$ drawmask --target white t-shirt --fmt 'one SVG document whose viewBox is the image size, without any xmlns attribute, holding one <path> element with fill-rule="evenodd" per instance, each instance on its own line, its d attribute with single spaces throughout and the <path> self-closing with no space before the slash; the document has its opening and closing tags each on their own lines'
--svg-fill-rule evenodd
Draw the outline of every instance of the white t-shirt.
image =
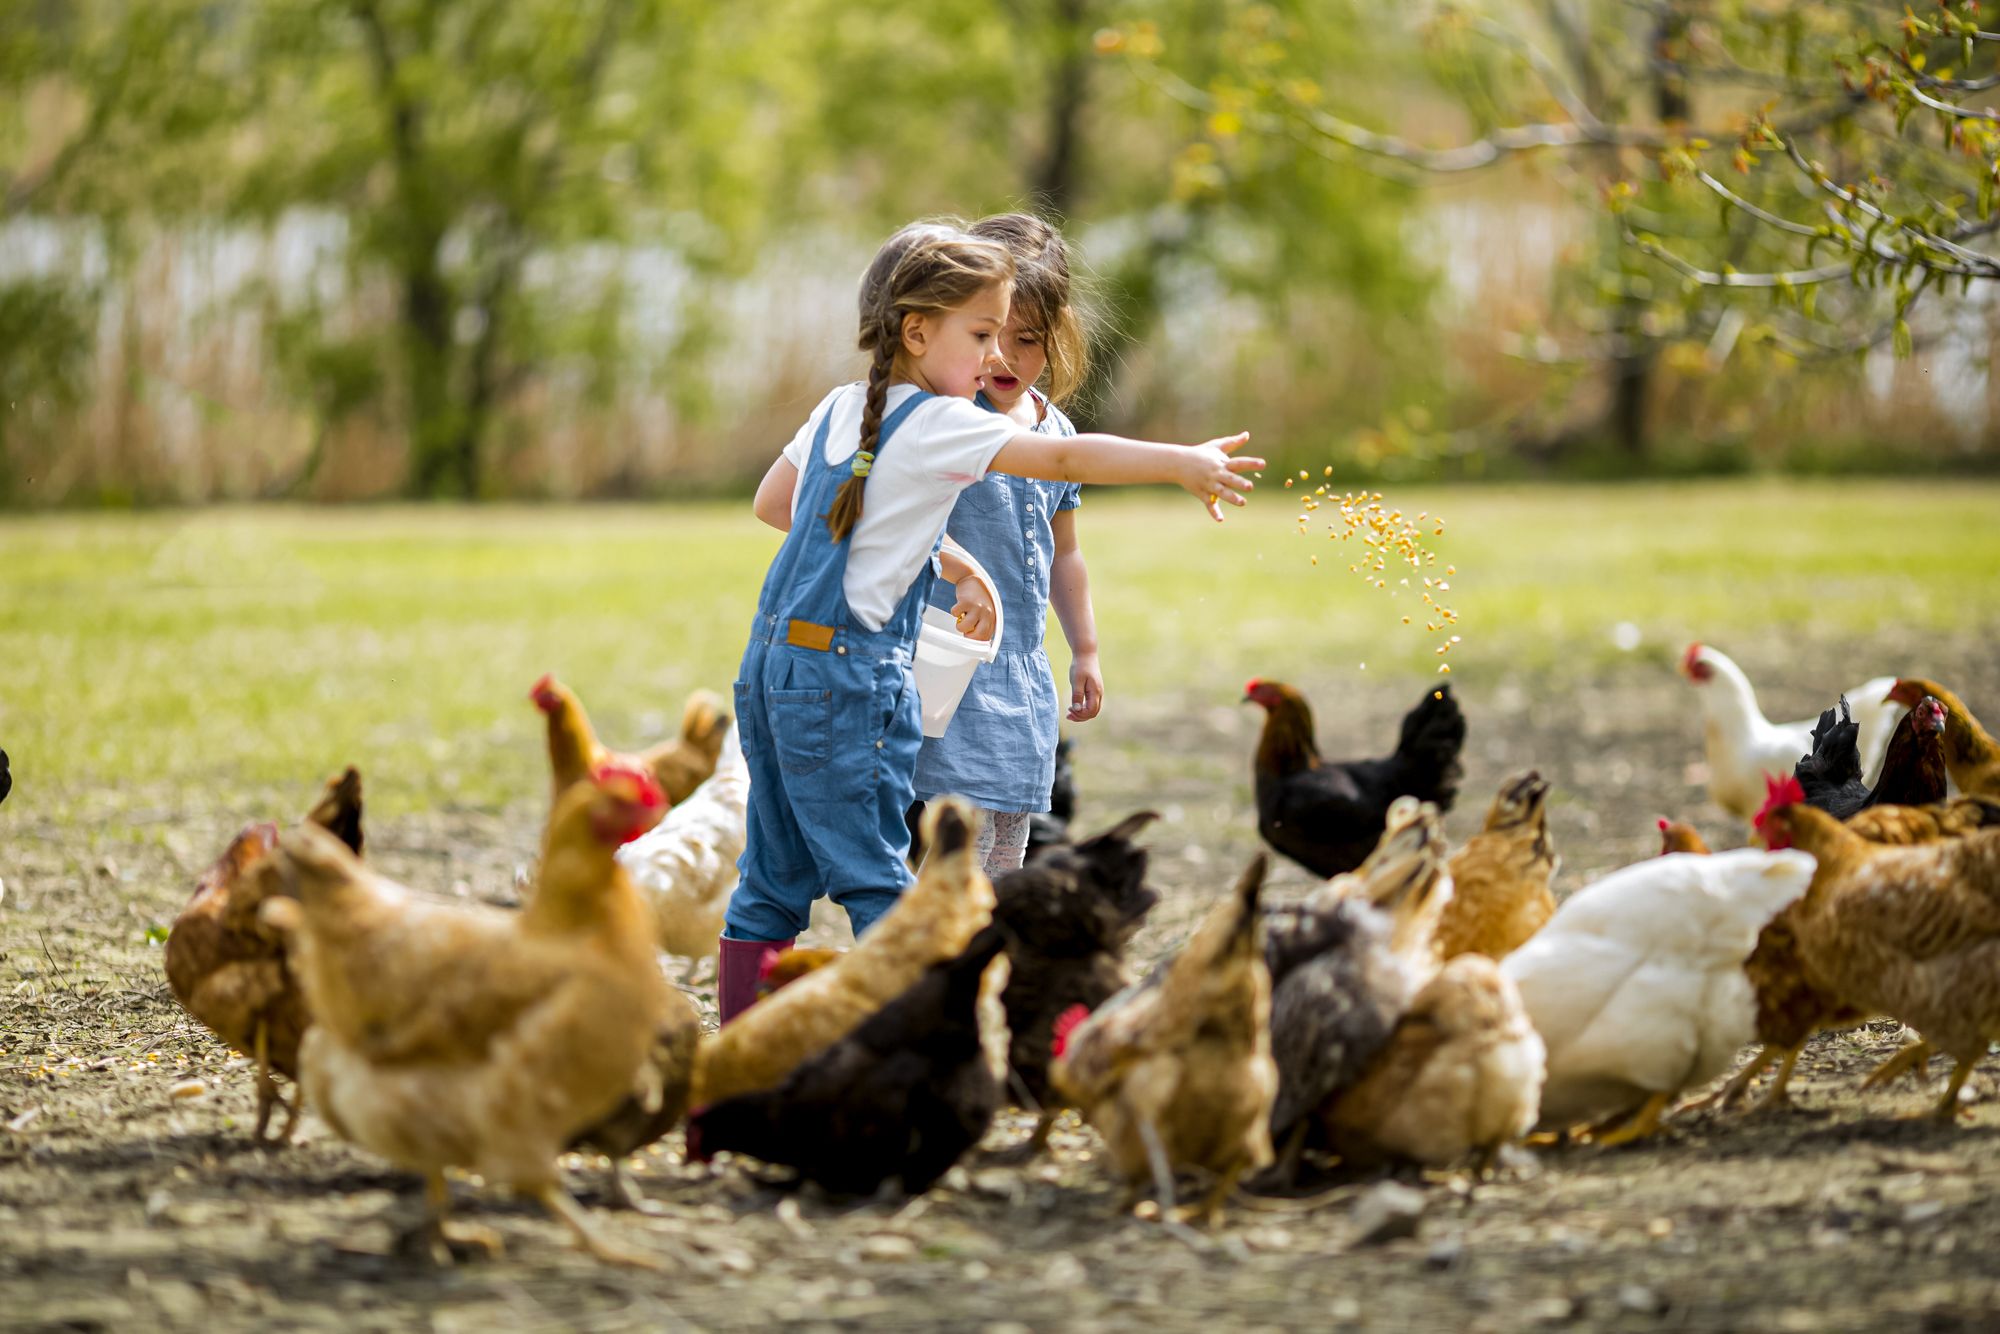
<svg viewBox="0 0 2000 1334">
<path fill-rule="evenodd" d="M 961 490 L 983 479 L 995 454 L 1024 429 L 1004 416 L 987 410 L 966 399 L 937 395 L 915 408 L 880 448 L 867 481 L 862 515 L 850 537 L 843 589 L 852 614 L 866 629 L 881 629 L 927 561 Z M 836 466 L 857 452 L 866 385 L 857 383 L 836 388 L 822 401 L 786 447 L 783 455 L 802 475 L 822 416 L 832 411 L 824 461 Z M 918 390 L 907 383 L 888 389 L 884 420 Z M 794 519 L 799 493 L 794 489 Z"/>
</svg>

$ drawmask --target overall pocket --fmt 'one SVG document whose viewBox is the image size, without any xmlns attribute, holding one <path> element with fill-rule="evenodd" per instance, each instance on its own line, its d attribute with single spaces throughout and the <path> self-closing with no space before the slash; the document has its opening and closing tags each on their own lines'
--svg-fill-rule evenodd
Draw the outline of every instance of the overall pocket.
<svg viewBox="0 0 2000 1334">
<path fill-rule="evenodd" d="M 770 690 L 765 693 L 766 713 L 770 726 L 772 746 L 781 767 L 787 773 L 803 776 L 817 771 L 829 760 L 832 746 L 833 692 L 827 688 Z"/>
</svg>

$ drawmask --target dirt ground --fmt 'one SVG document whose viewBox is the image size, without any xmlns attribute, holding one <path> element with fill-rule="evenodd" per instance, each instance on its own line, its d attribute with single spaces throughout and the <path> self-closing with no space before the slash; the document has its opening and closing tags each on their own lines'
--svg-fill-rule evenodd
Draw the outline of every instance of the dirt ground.
<svg viewBox="0 0 2000 1334">
<path fill-rule="evenodd" d="M 580 1256 L 537 1210 L 460 1185 L 460 1211 L 498 1229 L 507 1253 L 442 1272 L 392 1247 L 393 1225 L 413 1214 L 416 1182 L 341 1144 L 308 1115 L 295 1148 L 251 1147 L 251 1072 L 181 1014 L 169 998 L 147 927 L 165 921 L 246 812 L 193 791 L 155 809 L 118 809 L 94 829 L 5 822 L 0 941 L 0 1327 L 65 1329 L 766 1327 L 1035 1329 L 1355 1326 L 1476 1331 L 1536 1327 L 1800 1330 L 1996 1328 L 2000 1312 L 2000 1133 L 1992 1059 L 1973 1081 L 1970 1114 L 1956 1129 L 1898 1117 L 1923 1108 L 1942 1080 L 1859 1095 L 1858 1077 L 1901 1041 L 1893 1022 L 1819 1039 L 1799 1067 L 1797 1111 L 1766 1118 L 1683 1115 L 1659 1138 L 1628 1148 L 1521 1151 L 1495 1181 L 1475 1187 L 1449 1173 L 1407 1178 L 1428 1202 L 1414 1237 L 1357 1246 L 1354 1208 L 1378 1183 L 1338 1181 L 1303 1199 L 1245 1202 L 1199 1247 L 1115 1209 L 1088 1131 L 1066 1120 L 1053 1157 L 1023 1168 L 971 1157 L 928 1197 L 852 1203 L 779 1188 L 740 1163 L 684 1167 L 677 1135 L 639 1163 L 636 1178 L 664 1216 L 608 1212 L 599 1164 L 578 1162 L 572 1179 L 609 1234 L 662 1263 L 659 1275 L 610 1270 Z M 1699 730 L 1688 688 L 1657 662 L 1633 661 L 1550 678 L 1461 680 L 1471 726 L 1464 800 L 1449 825 L 1464 837 L 1504 773 L 1534 764 L 1558 784 L 1552 818 L 1565 890 L 1656 849 L 1655 816 L 1689 815 L 1721 846 L 1742 842 L 1742 831 L 1699 797 Z M 1145 805 L 1162 810 L 1152 878 L 1167 895 L 1136 952 L 1149 959 L 1174 946 L 1256 846 L 1247 765 L 1257 719 L 1195 692 L 1127 704 L 1078 740 L 1084 830 Z M 443 893 L 505 892 L 533 850 L 538 812 L 527 804 L 501 813 L 461 811 L 373 824 L 370 854 L 391 873 Z M 1415 684 L 1326 682 L 1321 734 L 1333 752 L 1382 745 Z M 1986 641 L 1925 644 L 1925 669 L 2000 714 L 2000 670 Z M 1846 645 L 1774 641 L 1730 648 L 1760 682 L 1858 659 Z M 1773 716 L 1801 716 L 1817 703 L 1802 692 L 1766 688 Z M 983 1153 L 1021 1139 L 1027 1122 L 1012 1115 L 994 1128 Z M 305 790 L 268 795 L 276 818 Z M 1293 893 L 1307 884 L 1294 867 L 1279 882 Z"/>
</svg>

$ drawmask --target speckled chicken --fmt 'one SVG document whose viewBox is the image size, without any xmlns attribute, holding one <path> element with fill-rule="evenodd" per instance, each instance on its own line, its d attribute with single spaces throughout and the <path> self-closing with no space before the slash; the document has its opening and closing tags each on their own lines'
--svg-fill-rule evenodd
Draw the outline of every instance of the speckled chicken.
<svg viewBox="0 0 2000 1334">
<path fill-rule="evenodd" d="M 927 1190 L 984 1135 L 1001 1101 L 1007 1041 L 1000 997 L 1008 973 L 1004 929 L 996 923 L 985 927 L 958 957 L 932 964 L 915 984 L 834 1044 L 803 1062 L 775 1088 L 739 1095 L 704 1108 L 691 1118 L 686 1135 L 689 1160 L 706 1161 L 716 1152 L 744 1153 L 785 1167 L 835 1193 L 862 1196 L 893 1178 L 911 1195 Z"/>
<path fill-rule="evenodd" d="M 749 775 L 735 725 L 730 723 L 711 776 L 671 808 L 658 826 L 619 851 L 619 859 L 647 900 L 656 924 L 656 942 L 662 951 L 694 962 L 716 954 L 729 897 L 738 880 L 737 861 L 746 843 Z"/>
<path fill-rule="evenodd" d="M 1360 1078 L 1390 1036 L 1400 1015 L 1435 967 L 1432 939 L 1438 912 L 1451 891 L 1442 826 L 1436 807 L 1404 797 L 1392 806 L 1382 840 L 1358 870 L 1322 886 L 1300 904 L 1267 910 L 1264 920 L 1264 957 L 1272 978 L 1271 1047 L 1280 1078 L 1271 1118 L 1272 1143 L 1280 1149 L 1276 1175 L 1286 1183 L 1296 1175 L 1301 1153 L 1329 1102 Z"/>
<path fill-rule="evenodd" d="M 1449 859 L 1452 893 L 1445 903 L 1437 930 L 1438 957 L 1444 961 L 1472 951 L 1498 960 L 1522 944 L 1546 923 L 1557 909 L 1551 886 L 1561 862 L 1548 834 L 1546 801 L 1551 785 L 1533 769 L 1506 779 L 1491 805 L 1483 829 Z"/>
<path fill-rule="evenodd" d="M 1490 957 L 1468 952 L 1449 961 L 1419 991 L 1363 1077 L 1336 1099 L 1325 1119 L 1329 1141 L 1345 1162 L 1361 1167 L 1392 1159 L 1443 1169 L 1472 1155 L 1474 1175 L 1486 1175 L 1503 1147 L 1527 1134 L 1537 1121 L 1546 1061 L 1546 1047 L 1528 1018 L 1518 992 Z"/>
<path fill-rule="evenodd" d="M 1801 849 L 1816 858 L 1817 868 L 1796 928 L 1805 967 L 1848 1004 L 1865 1013 L 1886 1014 L 1916 1029 L 1930 1046 L 1954 1058 L 1957 1066 L 1933 1114 L 1948 1121 L 1957 1115 L 1959 1090 L 1990 1042 L 2000 1038 L 2000 832 L 1984 830 L 1959 838 L 1905 847 L 1872 844 L 1824 813 L 1796 801 L 1767 811 L 1761 831 L 1770 847 Z"/>
<path fill-rule="evenodd" d="M 256 1061 L 258 1110 L 254 1136 L 263 1140 L 275 1106 L 285 1105 L 287 1116 L 278 1141 L 289 1141 L 300 1107 L 282 1099 L 272 1075 L 296 1079 L 299 1042 L 311 1019 L 290 967 L 283 935 L 260 920 L 259 907 L 274 888 L 267 878 L 253 874 L 277 843 L 277 826 L 266 823 L 245 828 L 201 879 L 170 931 L 163 952 L 169 987 L 182 1007 L 231 1046 Z M 333 833 L 358 856 L 363 844 L 361 778 L 351 766 L 329 782 L 307 819 Z"/>
<path fill-rule="evenodd" d="M 1174 1172 L 1187 1167 L 1213 1173 L 1214 1185 L 1199 1212 L 1213 1222 L 1239 1176 L 1272 1161 L 1269 1120 L 1278 1075 L 1270 1053 L 1270 982 L 1261 947 L 1259 900 L 1269 861 L 1260 853 L 1227 898 L 1213 908 L 1180 953 L 1072 1027 L 1060 1024 L 1051 1078 L 1058 1092 L 1082 1111 L 1106 1142 L 1110 1164 L 1137 1198 L 1150 1180 L 1163 1213 L 1174 1210 Z"/>
</svg>

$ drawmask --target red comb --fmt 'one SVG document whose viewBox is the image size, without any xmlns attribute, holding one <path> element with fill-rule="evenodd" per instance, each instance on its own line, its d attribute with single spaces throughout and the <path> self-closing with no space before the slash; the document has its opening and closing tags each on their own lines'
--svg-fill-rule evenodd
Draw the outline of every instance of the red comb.
<svg viewBox="0 0 2000 1334">
<path fill-rule="evenodd" d="M 1056 1019 L 1053 1030 L 1052 1055 L 1058 1058 L 1064 1054 L 1070 1034 L 1089 1017 L 1090 1011 L 1084 1005 L 1076 1004 L 1063 1011 Z"/>
<path fill-rule="evenodd" d="M 556 679 L 552 673 L 545 673 L 531 688 L 529 699 L 545 712 L 553 712 L 560 701 L 555 691 Z"/>
<path fill-rule="evenodd" d="M 646 810 L 664 809 L 667 804 L 666 796 L 652 774 L 630 762 L 611 760 L 600 763 L 592 772 L 592 782 L 600 788 L 618 780 L 629 782 L 637 789 L 636 800 Z"/>
<path fill-rule="evenodd" d="M 1762 830 L 1771 812 L 1782 807 L 1804 803 L 1806 798 L 1803 788 L 1796 776 L 1789 776 L 1781 780 L 1772 779 L 1767 776 L 1767 799 L 1753 819 L 1753 828 Z"/>
<path fill-rule="evenodd" d="M 1261 677 L 1252 677 L 1246 684 L 1243 692 L 1247 695 L 1251 694 L 1262 684 Z"/>
<path fill-rule="evenodd" d="M 1664 834 L 1671 828 L 1671 821 L 1665 817 L 1659 817 L 1656 822 L 1658 830 Z"/>
</svg>

